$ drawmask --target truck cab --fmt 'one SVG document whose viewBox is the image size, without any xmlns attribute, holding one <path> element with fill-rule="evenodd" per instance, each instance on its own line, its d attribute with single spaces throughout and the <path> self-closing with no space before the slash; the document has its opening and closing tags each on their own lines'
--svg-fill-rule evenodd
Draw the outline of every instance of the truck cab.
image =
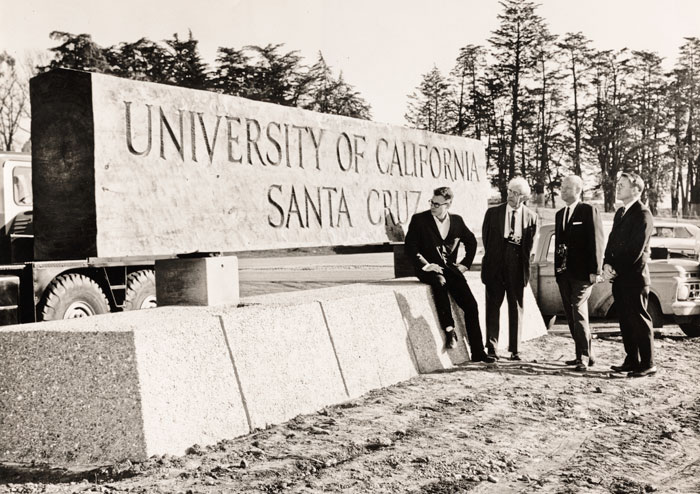
<svg viewBox="0 0 700 494">
<path fill-rule="evenodd" d="M 2 244 L 0 248 L 0 263 L 18 263 L 32 260 L 33 236 L 31 216 L 32 212 L 31 158 L 28 153 L 0 153 L 0 163 L 2 167 L 2 186 L 0 186 L 0 220 L 2 224 Z"/>
<path fill-rule="evenodd" d="M 34 262 L 33 247 L 33 198 L 31 156 L 27 153 L 0 152 L 0 166 L 2 170 L 0 189 L 0 219 L 2 226 L 0 237 L 0 325 L 14 324 L 24 322 L 81 317 L 115 311 L 149 308 L 156 306 L 155 287 L 154 259 L 74 259 Z"/>
</svg>

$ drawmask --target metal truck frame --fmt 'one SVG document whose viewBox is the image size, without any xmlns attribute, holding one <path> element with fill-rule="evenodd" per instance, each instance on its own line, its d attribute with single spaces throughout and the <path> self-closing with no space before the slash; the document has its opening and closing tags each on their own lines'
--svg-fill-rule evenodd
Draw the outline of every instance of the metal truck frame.
<svg viewBox="0 0 700 494">
<path fill-rule="evenodd" d="M 0 187 L 2 210 L 0 214 L 3 227 L 0 240 L 0 325 L 4 325 L 58 319 L 74 318 L 109 312 L 147 308 L 156 306 L 154 265 L 156 258 L 93 258 L 74 260 L 33 262 L 32 188 L 31 183 L 31 156 L 27 153 L 1 152 L 0 157 L 2 183 Z"/>
</svg>

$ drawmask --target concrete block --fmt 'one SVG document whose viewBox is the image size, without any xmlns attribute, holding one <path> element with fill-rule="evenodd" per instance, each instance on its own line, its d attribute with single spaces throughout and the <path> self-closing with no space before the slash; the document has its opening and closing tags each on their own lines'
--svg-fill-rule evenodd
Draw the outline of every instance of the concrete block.
<svg viewBox="0 0 700 494">
<path fill-rule="evenodd" d="M 0 461 L 43 461 L 63 463 L 101 463 L 128 458 L 142 460 L 153 454 L 184 454 L 186 448 L 196 443 L 203 445 L 244 434 L 250 431 L 220 320 L 203 309 L 171 307 L 9 327 L 0 330 Z"/>
<path fill-rule="evenodd" d="M 325 406 L 347 400 L 348 396 L 338 365 L 321 307 L 316 301 L 289 305 L 250 306 L 241 308 L 223 307 L 219 311 L 239 381 L 243 399 L 246 404 L 252 429 L 286 421 L 299 414 L 313 412 Z"/>
<path fill-rule="evenodd" d="M 409 336 L 421 374 L 449 368 L 470 360 L 464 338 L 464 328 L 458 321 L 464 318 L 455 309 L 453 303 L 453 312 L 455 321 L 457 325 L 455 329 L 459 335 L 457 348 L 446 350 L 444 344 L 444 333 L 439 323 L 430 287 L 417 281 L 403 279 L 388 283 L 393 287 L 403 318 L 408 329 Z"/>
<path fill-rule="evenodd" d="M 37 75 L 31 82 L 32 144 L 34 187 L 35 259 L 56 260 L 92 257 L 163 256 L 194 252 L 219 252 L 326 245 L 368 244 L 402 240 L 411 215 L 426 208 L 432 189 L 448 184 L 456 194 L 451 211 L 462 215 L 469 226 L 481 224 L 490 191 L 483 145 L 480 141 L 265 103 L 215 93 L 62 69 Z"/>
<path fill-rule="evenodd" d="M 521 341 L 527 341 L 545 335 L 547 331 L 540 313 L 537 302 L 529 285 L 524 288 L 523 305 L 523 324 L 522 328 Z M 485 341 L 486 328 L 485 319 L 485 287 L 481 281 L 479 272 L 467 272 L 467 279 L 479 306 L 479 312 L 480 322 Z M 499 325 L 500 327 L 498 350 L 507 350 L 509 342 L 508 327 L 508 307 L 506 298 L 504 297 L 503 304 L 501 308 Z"/>
<path fill-rule="evenodd" d="M 344 401 L 376 387 L 386 386 L 422 373 L 444 369 L 469 359 L 461 323 L 456 327 L 461 337 L 459 347 L 446 353 L 429 287 L 414 280 L 405 279 L 244 298 L 242 306 L 224 305 L 213 307 L 164 307 L 77 319 L 0 328 L 0 461 L 17 462 L 38 461 L 65 464 L 106 463 L 128 458 L 139 460 L 154 454 L 183 454 L 188 446 L 209 444 Z M 524 341 L 546 332 L 532 294 L 526 289 Z M 474 272 L 467 277 L 478 301 L 483 299 L 483 288 Z M 456 310 L 455 321 L 463 317 Z"/>
<path fill-rule="evenodd" d="M 238 260 L 236 256 L 217 256 L 213 257 L 171 259 L 157 260 L 155 264 L 157 298 L 159 306 L 176 305 L 220 305 L 225 304 L 238 305 L 239 297 Z"/>
<path fill-rule="evenodd" d="M 191 307 L 169 307 L 135 312 L 120 320 L 122 326 L 133 332 L 141 400 L 143 427 L 148 455 L 167 453 L 181 455 L 193 444 L 207 445 L 248 433 L 250 428 L 224 332 L 220 319 L 204 309 Z"/>
<path fill-rule="evenodd" d="M 98 331 L 96 322 L 76 319 L 71 322 L 46 323 L 6 327 L 0 333 L 0 461 L 46 461 L 87 464 L 126 458 L 145 459 L 148 455 L 145 437 L 133 333 L 125 330 Z"/>
<path fill-rule="evenodd" d="M 358 295 L 351 295 L 364 290 L 353 290 L 346 286 L 349 296 L 342 298 L 328 298 L 320 302 L 333 340 L 334 348 L 351 398 L 357 397 L 372 389 L 388 386 L 412 378 L 418 374 L 418 367 L 403 319 L 394 292 L 387 290 L 380 294 Z"/>
</svg>

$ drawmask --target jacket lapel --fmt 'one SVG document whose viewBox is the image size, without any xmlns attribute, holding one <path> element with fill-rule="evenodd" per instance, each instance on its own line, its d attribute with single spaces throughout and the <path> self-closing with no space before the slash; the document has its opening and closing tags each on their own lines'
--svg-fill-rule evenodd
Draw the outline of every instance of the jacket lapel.
<svg viewBox="0 0 700 494">
<path fill-rule="evenodd" d="M 431 212 L 427 210 L 426 215 L 426 222 L 428 223 L 428 227 L 439 240 L 441 239 L 440 233 L 434 218 Z"/>
<path fill-rule="evenodd" d="M 625 211 L 624 215 L 620 218 L 619 219 L 618 223 L 621 224 L 625 223 L 630 216 L 635 214 L 639 211 L 641 210 L 641 205 L 639 201 L 640 200 L 637 200 Z"/>
<path fill-rule="evenodd" d="M 505 223 L 506 203 L 504 203 L 498 207 L 496 218 L 497 220 L 497 230 L 499 233 L 501 238 L 505 238 L 504 237 L 506 233 L 505 228 Z"/>
<path fill-rule="evenodd" d="M 581 205 L 581 201 L 579 201 L 576 205 L 574 209 L 570 211 L 570 213 L 567 225 L 567 230 L 568 230 L 573 221 L 580 209 L 579 206 Z"/>
<path fill-rule="evenodd" d="M 562 232 L 562 227 L 563 219 L 565 212 L 565 208 L 561 209 L 555 213 L 555 235 L 559 236 Z"/>
</svg>

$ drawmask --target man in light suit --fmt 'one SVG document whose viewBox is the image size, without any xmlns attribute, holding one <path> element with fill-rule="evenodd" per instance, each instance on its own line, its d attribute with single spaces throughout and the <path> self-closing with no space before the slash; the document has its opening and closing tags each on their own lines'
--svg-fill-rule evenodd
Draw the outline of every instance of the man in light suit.
<svg viewBox="0 0 700 494">
<path fill-rule="evenodd" d="M 604 236 L 601 219 L 597 208 L 580 201 L 584 183 L 579 176 L 571 175 L 563 179 L 561 190 L 561 197 L 567 205 L 555 214 L 555 274 L 571 334 L 575 344 L 576 359 L 567 361 L 566 365 L 575 365 L 576 371 L 586 371 L 587 367 L 583 361 L 583 356 L 588 356 L 588 366 L 595 365 L 591 344 L 591 336 L 588 320 L 588 302 L 593 286 L 601 277 L 604 246 Z"/>
<path fill-rule="evenodd" d="M 650 239 L 653 229 L 653 218 L 650 210 L 639 201 L 644 188 L 644 182 L 639 175 L 632 173 L 622 173 L 617 183 L 617 198 L 623 202 L 623 206 L 617 210 L 605 251 L 603 273 L 605 278 L 612 281 L 612 289 L 626 356 L 622 365 L 610 367 L 617 372 L 628 372 L 628 377 L 643 377 L 655 374 L 657 370 L 654 362 L 653 333 L 652 321 L 647 309 L 650 279 L 647 263 L 650 257 Z"/>
<path fill-rule="evenodd" d="M 457 339 L 449 296 L 451 294 L 458 305 L 464 311 L 465 323 L 472 361 L 489 363 L 495 361 L 485 354 L 478 314 L 478 305 L 463 274 L 470 268 L 476 252 L 477 243 L 474 235 L 465 224 L 461 216 L 448 213 L 453 197 L 453 191 L 448 187 L 440 187 L 435 190 L 430 202 L 430 209 L 412 216 L 405 241 L 406 253 L 413 263 L 419 280 L 431 286 L 440 324 L 445 332 L 445 347 L 456 348 Z M 458 250 L 461 243 L 465 249 L 465 257 L 457 262 Z"/>
<path fill-rule="evenodd" d="M 485 215 L 482 227 L 482 236 L 485 252 L 482 262 L 481 278 L 486 287 L 486 318 L 488 355 L 498 359 L 497 349 L 500 330 L 500 309 L 505 295 L 507 299 L 509 320 L 509 348 L 511 360 L 521 360 L 518 347 L 522 330 L 523 300 L 524 288 L 529 281 L 530 255 L 537 229 L 537 215 L 523 204 L 530 195 L 530 186 L 523 177 L 515 177 L 509 182 L 507 202 L 488 209 Z"/>
</svg>

